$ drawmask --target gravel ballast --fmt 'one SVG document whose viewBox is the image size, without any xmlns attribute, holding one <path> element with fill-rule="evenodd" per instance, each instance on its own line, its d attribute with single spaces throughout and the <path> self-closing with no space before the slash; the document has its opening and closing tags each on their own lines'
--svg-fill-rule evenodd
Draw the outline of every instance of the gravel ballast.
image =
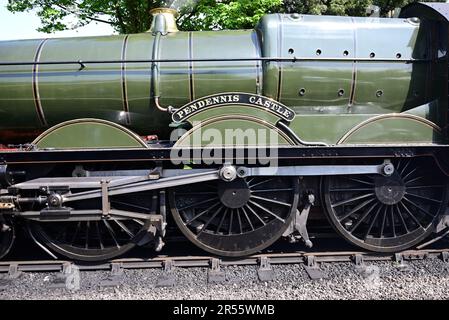
<svg viewBox="0 0 449 320">
<path fill-rule="evenodd" d="M 125 270 L 119 286 L 111 287 L 100 287 L 100 282 L 110 276 L 109 272 L 92 271 L 79 273 L 79 287 L 72 290 L 49 288 L 58 274 L 52 273 L 26 273 L 0 291 L 0 299 L 90 299 L 149 299 L 153 300 L 172 299 L 281 299 L 291 300 L 314 299 L 424 299 L 447 299 L 449 295 L 449 265 L 438 259 L 427 259 L 422 261 L 407 262 L 405 266 L 392 262 L 367 263 L 364 270 L 351 263 L 331 263 L 321 265 L 321 269 L 329 278 L 318 280 L 310 280 L 302 265 L 283 265 L 273 266 L 275 280 L 268 282 L 262 282 L 258 280 L 256 267 L 252 266 L 242 267 L 238 266 L 222 268 L 226 275 L 226 282 L 217 284 L 208 284 L 207 279 L 208 270 L 204 268 L 177 268 L 173 271 L 176 281 L 175 287 L 155 287 L 162 270 L 157 269 L 135 270 Z"/>
</svg>

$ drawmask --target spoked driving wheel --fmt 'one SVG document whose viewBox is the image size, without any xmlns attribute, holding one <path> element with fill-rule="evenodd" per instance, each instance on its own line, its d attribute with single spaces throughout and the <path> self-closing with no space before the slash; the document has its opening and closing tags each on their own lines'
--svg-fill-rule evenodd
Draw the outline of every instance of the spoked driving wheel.
<svg viewBox="0 0 449 320">
<path fill-rule="evenodd" d="M 209 183 L 203 183 L 177 188 L 170 192 L 170 204 L 173 216 L 178 226 L 187 238 L 201 248 L 214 254 L 231 257 L 245 256 L 255 253 L 269 246 L 280 238 L 291 222 L 292 213 L 296 211 L 298 200 L 298 180 L 290 178 L 258 178 L 238 179 L 232 182 L 221 181 Z"/>
<path fill-rule="evenodd" d="M 443 213 L 447 206 L 447 184 L 446 179 L 436 167 L 432 160 L 420 159 L 404 159 L 394 162 L 396 172 L 390 177 L 375 175 L 326 177 L 323 181 L 323 190 L 326 213 L 331 223 L 338 233 L 351 243 L 369 250 L 381 252 L 395 252 L 407 249 L 419 243 L 433 232 L 436 219 Z"/>
<path fill-rule="evenodd" d="M 85 220 L 77 221 L 51 222 L 39 221 L 41 222 L 32 221 L 28 223 L 28 228 L 33 237 L 53 251 L 74 260 L 83 261 L 102 261 L 121 256 L 136 246 L 147 228 L 147 220 L 131 219 L 110 218 L 108 219 Z M 116 208 L 128 210 L 135 209 L 135 205 L 122 202 L 117 203 L 113 201 L 110 204 Z"/>
</svg>

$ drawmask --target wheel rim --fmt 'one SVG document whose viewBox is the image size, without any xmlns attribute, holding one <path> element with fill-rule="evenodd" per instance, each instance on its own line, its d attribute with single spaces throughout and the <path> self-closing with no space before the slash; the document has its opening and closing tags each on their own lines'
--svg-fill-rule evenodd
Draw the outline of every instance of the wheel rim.
<svg viewBox="0 0 449 320">
<path fill-rule="evenodd" d="M 43 222 L 29 221 L 28 226 L 29 232 L 39 241 L 52 250 L 71 259 L 82 261 L 102 261 L 118 257 L 124 254 L 135 247 L 148 228 L 149 220 L 108 218 L 100 220 L 84 221 L 48 222 Z M 150 209 L 115 199 L 111 199 L 111 207 L 118 209 L 131 211 L 137 209 L 140 213 L 144 212 L 149 213 Z"/>
<path fill-rule="evenodd" d="M 230 183 L 220 181 L 208 184 L 197 184 L 187 187 L 180 187 L 170 191 L 170 205 L 175 222 L 186 237 L 196 245 L 211 253 L 223 256 L 234 257 L 250 255 L 266 248 L 279 239 L 291 222 L 292 213 L 296 211 L 298 200 L 298 179 L 266 178 L 250 178 L 248 179 L 238 179 Z"/>
<path fill-rule="evenodd" d="M 0 259 L 4 257 L 9 253 L 11 248 L 12 248 L 15 238 L 15 229 L 14 225 L 12 221 L 6 220 L 4 221 L 0 221 Z"/>
<path fill-rule="evenodd" d="M 430 160 L 403 160 L 395 161 L 395 174 L 390 177 L 375 176 L 370 175 L 347 177 L 327 177 L 323 179 L 323 190 L 326 213 L 332 225 L 338 233 L 351 243 L 369 250 L 381 252 L 393 252 L 408 249 L 423 240 L 433 232 L 435 222 L 447 206 L 447 185 L 441 174 L 435 169 Z"/>
</svg>

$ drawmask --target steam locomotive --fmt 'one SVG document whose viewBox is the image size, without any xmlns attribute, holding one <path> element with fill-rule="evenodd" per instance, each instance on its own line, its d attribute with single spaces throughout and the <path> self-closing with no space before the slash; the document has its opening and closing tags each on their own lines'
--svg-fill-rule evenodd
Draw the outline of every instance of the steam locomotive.
<svg viewBox="0 0 449 320">
<path fill-rule="evenodd" d="M 29 231 L 30 238 L 55 257 L 62 256 L 81 261 L 102 261 L 120 256 L 137 246 L 151 246 L 159 252 L 165 244 L 167 228 L 176 226 L 195 245 L 214 255 L 236 257 L 257 253 L 283 238 L 313 246 L 306 226 L 318 211 L 324 212 L 328 222 L 340 236 L 356 247 L 379 252 L 398 252 L 415 246 L 447 229 L 449 159 L 448 138 L 448 77 L 449 3 L 415 3 L 404 8 L 399 19 L 272 14 L 264 16 L 254 30 L 191 32 L 178 32 L 175 11 L 163 8 L 154 10 L 151 30 L 141 34 L 0 42 L 0 257 L 6 256 L 13 244 L 19 227 Z"/>
</svg>

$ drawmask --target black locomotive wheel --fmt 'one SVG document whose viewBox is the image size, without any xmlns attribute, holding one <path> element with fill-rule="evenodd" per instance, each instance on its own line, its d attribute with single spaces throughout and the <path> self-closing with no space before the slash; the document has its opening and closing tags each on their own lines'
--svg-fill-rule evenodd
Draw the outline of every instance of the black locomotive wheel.
<svg viewBox="0 0 449 320">
<path fill-rule="evenodd" d="M 0 259 L 6 256 L 9 252 L 13 245 L 15 238 L 15 230 L 14 225 L 12 221 L 1 218 L 0 219 Z"/>
<path fill-rule="evenodd" d="M 234 257 L 250 255 L 266 248 L 280 238 L 289 225 L 298 204 L 298 179 L 273 177 L 259 178 L 238 179 L 232 182 L 220 181 L 208 184 L 201 183 L 186 187 L 180 187 L 170 191 L 170 204 L 173 216 L 178 226 L 185 236 L 197 246 L 211 253 L 223 256 Z"/>
<path fill-rule="evenodd" d="M 28 224 L 29 230 L 36 239 L 55 252 L 72 259 L 80 261 L 102 261 L 114 258 L 124 254 L 136 246 L 135 240 L 145 223 L 140 220 L 125 220 L 107 219 L 109 220 L 93 221 L 49 222 L 31 222 Z"/>
<path fill-rule="evenodd" d="M 102 261 L 118 257 L 133 249 L 147 232 L 149 226 L 150 220 L 113 218 L 95 220 L 50 222 L 42 221 L 30 221 L 28 224 L 29 231 L 34 238 L 53 251 L 68 258 L 80 261 Z M 130 196 L 120 196 L 111 198 L 111 208 L 125 211 L 129 211 L 141 213 L 151 213 L 152 194 L 141 193 Z M 90 203 L 73 203 L 73 206 L 79 209 L 86 209 L 97 204 L 94 202 Z"/>
<path fill-rule="evenodd" d="M 410 248 L 422 241 L 434 231 L 434 226 L 437 219 L 445 210 L 448 204 L 448 189 L 446 179 L 439 171 L 431 160 L 421 159 L 408 160 L 402 159 L 394 163 L 397 171 L 390 177 L 376 176 L 372 175 L 328 177 L 323 179 L 323 189 L 325 209 L 330 222 L 334 228 L 341 236 L 354 245 L 373 251 L 382 252 L 396 252 Z"/>
</svg>

